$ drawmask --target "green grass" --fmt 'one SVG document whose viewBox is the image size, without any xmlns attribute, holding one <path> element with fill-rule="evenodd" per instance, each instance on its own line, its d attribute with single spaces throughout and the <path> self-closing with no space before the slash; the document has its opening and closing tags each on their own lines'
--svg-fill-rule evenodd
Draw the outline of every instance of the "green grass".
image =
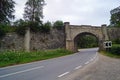
<svg viewBox="0 0 120 80">
<path fill-rule="evenodd" d="M 1 52 L 0 55 L 0 67 L 3 67 L 13 65 L 26 63 L 31 62 L 43 60 L 54 58 L 63 56 L 68 55 L 73 53 L 69 51 L 64 49 L 57 49 L 55 50 L 48 50 L 33 52 L 29 52 L 15 51 L 9 51 Z"/>
<path fill-rule="evenodd" d="M 120 58 L 120 44 L 113 44 L 111 48 L 112 49 L 110 49 L 107 51 L 101 51 L 101 54 L 114 58 Z"/>
<path fill-rule="evenodd" d="M 103 51 L 99 52 L 103 55 L 108 56 L 112 58 L 120 58 L 120 55 L 113 54 L 109 52 Z"/>
</svg>

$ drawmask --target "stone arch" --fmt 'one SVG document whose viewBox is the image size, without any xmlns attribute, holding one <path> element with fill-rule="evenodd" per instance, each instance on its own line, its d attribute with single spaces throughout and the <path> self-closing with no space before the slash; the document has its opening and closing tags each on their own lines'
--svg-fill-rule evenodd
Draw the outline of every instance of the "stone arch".
<svg viewBox="0 0 120 80">
<path fill-rule="evenodd" d="M 84 32 L 77 34 L 74 38 L 74 51 L 77 52 L 77 44 L 79 37 L 86 35 L 91 35 L 95 37 L 98 43 L 99 43 L 99 38 L 96 34 L 88 32 Z"/>
<path fill-rule="evenodd" d="M 107 32 L 106 25 L 98 26 L 84 25 L 70 25 L 70 23 L 68 22 L 63 23 L 65 24 L 65 32 L 66 36 L 65 34 L 66 38 L 65 36 L 66 42 L 66 49 L 69 50 L 76 52 L 76 49 L 74 40 L 76 36 L 82 33 L 88 33 L 93 35 L 96 36 L 99 42 L 98 45 L 99 43 L 99 50 L 104 50 L 105 49 L 103 45 L 103 42 L 107 40 L 109 40 Z"/>
</svg>

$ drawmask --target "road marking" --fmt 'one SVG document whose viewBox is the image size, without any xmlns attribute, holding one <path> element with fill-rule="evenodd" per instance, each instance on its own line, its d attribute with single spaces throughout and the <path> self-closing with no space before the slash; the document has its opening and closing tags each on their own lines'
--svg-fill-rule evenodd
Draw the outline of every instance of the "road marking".
<svg viewBox="0 0 120 80">
<path fill-rule="evenodd" d="M 2 70 L 12 68 L 20 67 L 28 65 L 32 65 L 32 64 L 40 62 L 41 61 L 35 61 L 37 62 L 33 62 L 22 64 L 15 65 L 2 68 L 0 68 L 0 70 Z"/>
<path fill-rule="evenodd" d="M 89 61 L 93 61 L 94 59 L 93 58 Z"/>
<path fill-rule="evenodd" d="M 25 70 L 12 73 L 0 76 L 0 78 L 7 77 L 8 76 L 12 76 L 13 75 L 22 73 L 34 70 L 45 67 L 43 66 L 38 66 L 40 67 L 36 67 L 29 69 L 27 69 Z"/>
<path fill-rule="evenodd" d="M 89 61 L 84 64 L 89 64 L 90 62 Z"/>
<path fill-rule="evenodd" d="M 93 59 L 95 59 L 97 56 L 97 51 L 96 53 Z"/>
<path fill-rule="evenodd" d="M 57 77 L 61 77 L 66 75 L 71 72 L 66 72 L 62 74 Z"/>
<path fill-rule="evenodd" d="M 97 51 L 94 57 L 90 59 L 90 62 L 94 60 L 97 56 Z"/>
<path fill-rule="evenodd" d="M 82 67 L 83 66 L 79 66 L 74 69 L 76 70 Z"/>
</svg>

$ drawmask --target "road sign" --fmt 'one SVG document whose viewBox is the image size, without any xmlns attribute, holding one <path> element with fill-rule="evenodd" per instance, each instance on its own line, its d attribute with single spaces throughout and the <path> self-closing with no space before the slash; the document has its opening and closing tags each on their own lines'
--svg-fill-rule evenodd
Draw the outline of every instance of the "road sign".
<svg viewBox="0 0 120 80">
<path fill-rule="evenodd" d="M 112 41 L 105 41 L 104 44 L 104 48 L 108 48 L 112 47 Z"/>
</svg>

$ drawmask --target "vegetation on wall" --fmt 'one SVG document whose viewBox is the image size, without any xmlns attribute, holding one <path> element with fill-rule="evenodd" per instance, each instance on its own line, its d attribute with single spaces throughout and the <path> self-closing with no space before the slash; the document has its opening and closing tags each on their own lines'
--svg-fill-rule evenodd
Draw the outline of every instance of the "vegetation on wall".
<svg viewBox="0 0 120 80">
<path fill-rule="evenodd" d="M 0 38 L 4 37 L 6 33 L 14 32 L 16 28 L 15 27 L 10 25 L 11 24 L 0 24 Z"/>
<path fill-rule="evenodd" d="M 40 31 L 44 33 L 50 33 L 50 31 L 52 27 L 52 23 L 48 21 L 47 22 L 42 25 L 44 26 L 42 26 Z"/>
<path fill-rule="evenodd" d="M 4 37 L 6 33 L 16 32 L 18 35 L 24 36 L 25 35 L 25 31 L 28 26 L 29 26 L 31 31 L 37 33 L 35 32 L 45 33 L 49 33 L 52 27 L 55 29 L 60 30 L 62 30 L 64 28 L 63 23 L 61 20 L 62 23 L 59 23 L 60 20 L 54 21 L 56 22 L 52 24 L 50 21 L 48 21 L 44 23 L 43 22 L 40 26 L 37 22 L 30 22 L 32 21 L 28 22 L 27 22 L 22 19 L 18 19 L 20 20 L 17 20 L 14 22 L 12 26 L 10 25 L 12 24 L 0 24 L 0 37 Z M 52 26 L 55 24 L 57 27 Z"/>
<path fill-rule="evenodd" d="M 35 32 L 45 33 L 49 33 L 51 29 L 52 28 L 54 23 L 53 24 L 49 21 L 46 22 L 39 25 L 39 23 L 35 22 L 30 22 L 32 21 L 27 22 L 21 19 L 19 21 L 18 19 L 15 23 L 14 21 L 14 25 L 16 28 L 16 30 L 15 30 L 17 34 L 22 35 L 26 34 L 25 33 L 26 28 L 29 27 L 30 27 L 30 29 L 31 31 L 37 33 Z M 61 24 L 57 23 L 59 24 L 55 23 L 57 26 L 61 27 L 60 29 L 59 27 L 59 30 L 63 28 L 63 24 L 62 27 Z M 57 28 L 55 27 L 54 27 L 55 29 Z M 56 22 L 57 22 L 57 21 L 56 20 Z"/>
<path fill-rule="evenodd" d="M 0 25 L 0 38 L 4 37 L 6 33 L 2 25 Z"/>
<path fill-rule="evenodd" d="M 64 29 L 64 25 L 63 21 L 59 20 L 58 19 L 55 23 L 54 21 L 53 28 L 56 28 L 58 30 L 63 30 Z"/>
<path fill-rule="evenodd" d="M 14 19 L 15 16 L 13 14 L 15 10 L 14 11 L 15 3 L 13 0 L 5 0 L 7 1 L 1 0 L 0 2 L 0 6 L 4 6 L 0 9 L 1 12 L 0 15 L 0 37 L 2 37 L 7 33 L 11 32 L 15 32 L 20 35 L 24 36 L 26 32 L 26 29 L 28 29 L 28 26 L 32 32 L 36 32 L 49 33 L 52 27 L 59 30 L 63 29 L 63 21 L 59 20 L 55 21 L 52 25 L 52 23 L 48 21 L 48 22 L 43 23 L 41 20 L 43 17 L 43 6 L 45 5 L 45 1 L 43 0 L 27 0 L 26 5 L 25 3 L 24 16 L 23 14 L 24 20 L 22 19 L 16 20 L 14 23 L 13 22 L 11 27 L 10 19 Z M 5 4 L 7 5 L 4 5 Z M 5 13 L 7 14 L 4 14 Z"/>
</svg>

